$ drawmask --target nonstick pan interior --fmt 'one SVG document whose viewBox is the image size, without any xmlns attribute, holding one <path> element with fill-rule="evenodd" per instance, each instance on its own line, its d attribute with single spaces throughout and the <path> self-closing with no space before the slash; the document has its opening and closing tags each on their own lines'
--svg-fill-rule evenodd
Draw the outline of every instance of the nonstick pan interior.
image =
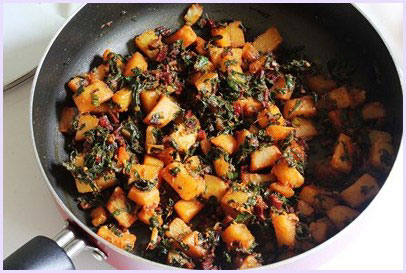
<svg viewBox="0 0 406 273">
<path fill-rule="evenodd" d="M 58 129 L 58 121 L 60 112 L 66 101 L 68 91 L 65 85 L 71 77 L 89 70 L 100 62 L 100 56 L 107 47 L 124 56 L 136 50 L 133 41 L 134 37 L 147 29 L 165 26 L 175 29 L 183 24 L 182 17 L 189 4 L 88 4 L 79 11 L 61 31 L 47 53 L 39 72 L 33 96 L 32 120 L 35 143 L 40 161 L 50 184 L 62 201 L 80 221 L 89 224 L 86 216 L 77 206 L 75 199 L 77 194 L 72 175 L 60 164 L 68 158 L 64 148 L 65 139 Z M 305 46 L 303 52 L 312 59 L 323 64 L 338 55 L 350 60 L 358 66 L 354 76 L 354 84 L 365 87 L 368 92 L 367 97 L 372 100 L 376 98 L 384 102 L 391 118 L 388 129 L 393 134 L 394 148 L 398 149 L 402 133 L 402 93 L 396 69 L 388 51 L 376 32 L 363 16 L 351 5 L 347 4 L 203 4 L 204 12 L 215 20 L 228 19 L 236 19 L 242 21 L 247 29 L 246 38 L 249 41 L 266 30 L 269 26 L 274 25 L 280 30 L 286 47 Z M 136 234 L 142 241 L 142 234 Z"/>
</svg>

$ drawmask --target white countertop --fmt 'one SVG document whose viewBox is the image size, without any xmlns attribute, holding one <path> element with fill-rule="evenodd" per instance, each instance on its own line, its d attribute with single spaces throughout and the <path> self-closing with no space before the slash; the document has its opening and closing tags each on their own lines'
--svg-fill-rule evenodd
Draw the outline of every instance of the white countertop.
<svg viewBox="0 0 406 273">
<path fill-rule="evenodd" d="M 6 257 L 27 241 L 38 235 L 53 237 L 63 228 L 64 224 L 39 170 L 35 158 L 29 131 L 29 106 L 30 90 L 32 81 L 30 80 L 4 94 L 4 136 L 3 149 L 4 171 L 3 188 L 4 192 L 3 254 Z M 402 269 L 403 262 L 403 154 L 403 149 L 387 183 L 375 200 L 363 215 L 354 230 L 358 233 L 346 242 L 335 242 L 341 244 L 341 250 L 325 260 L 317 262 L 314 267 L 307 265 L 308 269 Z M 392 51 L 398 65 L 402 66 L 403 55 L 402 48 L 402 15 L 403 8 L 401 4 L 359 4 L 360 8 L 369 16 L 380 30 Z M 108 263 L 95 261 L 89 253 L 84 252 L 73 260 L 78 269 L 113 269 Z"/>
</svg>

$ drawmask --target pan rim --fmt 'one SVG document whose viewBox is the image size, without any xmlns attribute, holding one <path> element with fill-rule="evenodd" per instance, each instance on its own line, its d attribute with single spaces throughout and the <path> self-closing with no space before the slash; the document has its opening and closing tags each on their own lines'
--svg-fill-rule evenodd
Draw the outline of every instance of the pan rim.
<svg viewBox="0 0 406 273">
<path fill-rule="evenodd" d="M 51 184 L 41 163 L 37 149 L 34 132 L 33 119 L 33 107 L 35 91 L 39 74 L 44 61 L 47 56 L 50 49 L 59 35 L 66 26 L 83 8 L 89 4 L 85 3 L 72 14 L 58 30 L 50 41 L 42 56 L 35 73 L 31 87 L 30 102 L 30 134 L 36 160 L 42 175 L 55 201 L 69 217 L 69 219 L 73 221 L 84 231 L 96 241 L 102 245 L 106 245 L 111 249 L 122 255 L 127 257 L 135 261 L 140 260 L 145 263 L 148 263 L 156 269 L 179 269 L 179 268 L 159 263 L 125 251 L 117 247 L 99 236 L 86 225 L 76 217 L 60 198 Z M 323 248 L 325 248 L 337 241 L 337 237 L 341 237 L 351 229 L 360 221 L 361 217 L 365 217 L 367 209 L 371 206 L 369 205 L 361 212 L 359 216 L 355 219 L 346 227 L 324 242 L 302 253 L 278 262 L 261 266 L 253 269 L 274 269 L 287 264 L 293 263 L 304 258 L 309 255 L 313 254 Z M 401 89 L 403 96 L 403 87 L 401 79 L 402 70 L 398 66 L 393 57 L 392 51 L 376 26 L 354 3 L 346 3 L 351 5 L 356 11 L 360 13 L 365 20 L 370 24 L 384 44 L 396 69 Z M 394 162 L 392 168 L 381 189 L 383 188 L 388 180 L 393 176 L 392 170 L 395 164 L 398 159 L 400 148 L 403 144 L 403 128 L 402 126 L 401 138 Z M 375 201 L 376 197 L 382 192 L 380 190 L 376 196 L 372 199 L 371 203 Z"/>
</svg>

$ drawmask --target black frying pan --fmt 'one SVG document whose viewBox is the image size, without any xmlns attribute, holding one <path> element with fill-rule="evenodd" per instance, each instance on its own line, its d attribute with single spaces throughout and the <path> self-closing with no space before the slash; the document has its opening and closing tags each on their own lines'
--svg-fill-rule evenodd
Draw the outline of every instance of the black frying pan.
<svg viewBox="0 0 406 273">
<path fill-rule="evenodd" d="M 66 84 L 71 77 L 88 70 L 99 63 L 102 52 L 108 47 L 123 55 L 136 51 L 132 38 L 144 31 L 162 25 L 175 29 L 183 25 L 182 16 L 189 4 L 88 4 L 77 12 L 60 31 L 52 42 L 39 66 L 33 85 L 32 104 L 32 131 L 37 156 L 47 182 L 64 217 L 70 221 L 69 231 L 59 235 L 55 242 L 44 237 L 37 237 L 6 259 L 4 265 L 5 269 L 18 268 L 52 268 L 67 269 L 74 267 L 66 252 L 72 256 L 87 245 L 92 245 L 104 251 L 99 253 L 99 258 L 106 254 L 109 263 L 118 268 L 170 268 L 125 252 L 96 236 L 84 212 L 78 209 L 75 200 L 77 194 L 71 174 L 60 164 L 68 158 L 64 149 L 65 139 L 58 131 L 58 118 L 67 96 Z M 246 37 L 250 41 L 271 25 L 276 25 L 284 38 L 284 45 L 289 47 L 305 45 L 304 53 L 317 62 L 324 63 L 338 55 L 351 60 L 358 66 L 354 76 L 354 84 L 364 87 L 368 90 L 368 98 L 372 100 L 377 99 L 384 103 L 392 118 L 387 129 L 391 132 L 395 149 L 398 150 L 402 134 L 402 91 L 397 71 L 388 49 L 376 31 L 357 9 L 350 4 L 203 4 L 205 10 L 214 20 L 229 19 L 237 19 L 242 21 L 248 30 Z M 147 240 L 147 235 L 143 229 L 135 230 L 138 242 Z M 100 27 L 112 20 L 111 26 Z"/>
</svg>

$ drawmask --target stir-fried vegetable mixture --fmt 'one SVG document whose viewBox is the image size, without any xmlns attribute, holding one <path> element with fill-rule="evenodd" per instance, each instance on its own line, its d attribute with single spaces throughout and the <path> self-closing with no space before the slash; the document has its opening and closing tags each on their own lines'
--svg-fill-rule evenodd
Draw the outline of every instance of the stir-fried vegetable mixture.
<svg viewBox="0 0 406 273">
<path fill-rule="evenodd" d="M 282 46 L 283 37 L 274 25 L 250 42 L 245 41 L 245 29 L 240 21 L 216 22 L 208 17 L 202 18 L 203 7 L 195 3 L 186 11 L 184 26 L 175 32 L 162 26 L 147 31 L 135 37 L 136 52 L 125 57 L 110 50 L 104 51 L 102 63 L 90 71 L 72 78 L 68 84 L 75 106 L 63 108 L 59 129 L 70 139 L 70 159 L 63 165 L 72 173 L 79 194 L 78 205 L 89 213 L 89 221 L 97 230 L 98 235 L 120 248 L 153 260 L 179 267 L 202 269 L 242 269 L 256 267 L 288 258 L 320 244 L 350 223 L 379 190 L 381 177 L 391 168 L 394 152 L 390 133 L 385 132 L 386 110 L 379 101 L 368 101 L 366 90 L 350 85 L 351 70 L 338 61 L 330 62 L 327 69 Z M 150 241 L 146 243 L 136 242 L 137 229 L 142 225 L 150 228 Z M 210 33 L 209 37 L 199 37 L 195 31 Z"/>
</svg>

